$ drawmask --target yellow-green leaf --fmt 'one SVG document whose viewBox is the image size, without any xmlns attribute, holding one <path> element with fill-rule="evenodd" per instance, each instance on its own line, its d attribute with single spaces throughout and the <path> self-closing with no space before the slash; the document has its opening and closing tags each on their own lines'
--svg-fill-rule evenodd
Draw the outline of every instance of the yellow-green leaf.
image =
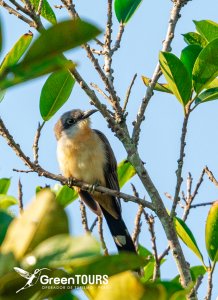
<svg viewBox="0 0 218 300">
<path fill-rule="evenodd" d="M 209 42 L 213 40 L 214 39 L 218 38 L 218 23 L 214 22 L 210 20 L 203 20 L 199 21 L 194 21 L 197 31 Z"/>
<path fill-rule="evenodd" d="M 131 163 L 126 160 L 124 160 L 120 162 L 118 166 L 118 179 L 120 187 L 121 188 L 123 187 L 125 183 L 131 179 L 136 173 L 135 169 L 134 168 L 131 164 Z"/>
<path fill-rule="evenodd" d="M 66 214 L 61 206 L 60 207 L 55 199 L 55 194 L 48 190 L 49 189 L 45 189 L 37 194 L 35 198 L 24 211 L 22 215 L 13 220 L 8 230 L 3 244 L 2 245 L 2 253 L 14 252 L 15 258 L 20 259 L 27 253 L 31 251 L 41 242 L 49 237 L 62 233 L 68 233 L 68 222 Z"/>
<path fill-rule="evenodd" d="M 33 36 L 34 35 L 30 32 L 21 36 L 20 38 L 14 45 L 11 49 L 6 55 L 0 67 L 0 73 L 1 73 L 7 68 L 17 63 L 24 54 L 32 41 Z"/>
<path fill-rule="evenodd" d="M 201 261 L 204 265 L 203 257 L 199 249 L 196 241 L 193 234 L 189 228 L 181 218 L 175 217 L 174 220 L 175 228 L 179 237 L 185 243 L 187 247 L 189 247 Z"/>
<path fill-rule="evenodd" d="M 78 193 L 72 188 L 67 187 L 69 186 L 63 185 L 65 186 L 61 186 L 61 187 L 56 193 L 56 200 L 61 206 L 65 207 L 71 203 L 78 198 Z"/>
<path fill-rule="evenodd" d="M 170 89 L 168 84 L 156 83 L 154 89 L 155 90 L 163 92 L 170 93 L 172 94 L 172 91 Z M 150 83 L 151 79 L 147 77 L 143 76 L 142 75 L 142 79 L 145 85 L 148 87 Z"/>
<path fill-rule="evenodd" d="M 0 181 L 0 194 L 7 194 L 8 190 L 10 186 L 10 182 L 11 182 L 10 178 L 1 178 Z"/>
<path fill-rule="evenodd" d="M 218 261 L 218 201 L 216 201 L 212 206 L 208 214 L 206 223 L 205 232 L 205 238 L 207 251 L 212 261 Z"/>
<path fill-rule="evenodd" d="M 0 194 L 0 209 L 3 209 L 4 210 L 11 206 L 16 205 L 18 204 L 18 200 L 15 197 L 3 194 Z"/>
</svg>

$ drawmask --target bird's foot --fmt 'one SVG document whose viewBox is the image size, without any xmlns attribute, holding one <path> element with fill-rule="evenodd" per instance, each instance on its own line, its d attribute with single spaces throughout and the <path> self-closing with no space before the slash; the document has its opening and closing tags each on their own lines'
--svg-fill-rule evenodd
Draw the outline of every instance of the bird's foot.
<svg viewBox="0 0 218 300">
<path fill-rule="evenodd" d="M 92 184 L 89 190 L 90 193 L 94 193 L 96 189 L 96 187 L 97 187 L 101 184 L 99 183 L 101 182 L 97 181 L 93 184 Z"/>
<path fill-rule="evenodd" d="M 68 187 L 72 187 L 74 182 L 74 178 L 73 177 L 69 177 L 67 180 L 67 185 Z"/>
</svg>

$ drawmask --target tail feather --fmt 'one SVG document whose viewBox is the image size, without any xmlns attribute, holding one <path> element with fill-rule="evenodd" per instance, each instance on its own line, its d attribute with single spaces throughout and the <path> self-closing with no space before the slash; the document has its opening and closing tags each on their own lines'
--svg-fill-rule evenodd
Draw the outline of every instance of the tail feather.
<svg viewBox="0 0 218 300">
<path fill-rule="evenodd" d="M 130 252 L 137 253 L 133 242 L 131 237 L 125 224 L 121 216 L 117 219 L 116 219 L 110 214 L 102 207 L 101 208 L 103 213 L 111 233 L 113 237 L 117 248 L 119 252 L 126 251 Z"/>
</svg>

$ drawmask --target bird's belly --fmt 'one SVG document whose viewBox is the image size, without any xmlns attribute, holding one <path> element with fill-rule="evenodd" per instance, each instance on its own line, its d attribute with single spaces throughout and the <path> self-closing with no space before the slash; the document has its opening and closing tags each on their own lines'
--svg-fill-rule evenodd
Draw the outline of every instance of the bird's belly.
<svg viewBox="0 0 218 300">
<path fill-rule="evenodd" d="M 104 172 L 104 167 L 106 158 L 105 157 L 104 152 L 100 144 L 93 145 L 84 143 L 76 144 L 70 141 L 64 141 L 64 139 L 58 142 L 57 154 L 58 160 L 62 174 L 69 179 L 71 177 L 76 179 L 81 180 L 87 183 L 93 184 L 97 182 L 101 183 L 101 185 L 105 185 Z"/>
</svg>

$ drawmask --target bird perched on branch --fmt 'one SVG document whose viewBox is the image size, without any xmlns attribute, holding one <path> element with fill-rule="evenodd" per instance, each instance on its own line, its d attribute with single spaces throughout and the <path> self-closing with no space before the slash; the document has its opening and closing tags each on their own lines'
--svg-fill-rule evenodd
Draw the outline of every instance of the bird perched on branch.
<svg viewBox="0 0 218 300">
<path fill-rule="evenodd" d="M 97 184 L 115 190 L 119 190 L 119 186 L 117 174 L 117 163 L 112 149 L 109 142 L 103 133 L 90 127 L 90 116 L 98 110 L 83 111 L 76 109 L 63 114 L 56 124 L 54 129 L 57 142 L 57 157 L 62 174 L 67 178 L 74 178 L 85 182 L 94 186 Z M 100 193 L 96 191 L 89 192 L 76 187 L 75 188 L 78 192 L 81 199 L 91 210 L 99 216 L 103 213 L 118 250 L 119 251 L 125 251 L 136 252 L 133 242 L 121 215 L 121 206 L 118 198 Z"/>
</svg>

